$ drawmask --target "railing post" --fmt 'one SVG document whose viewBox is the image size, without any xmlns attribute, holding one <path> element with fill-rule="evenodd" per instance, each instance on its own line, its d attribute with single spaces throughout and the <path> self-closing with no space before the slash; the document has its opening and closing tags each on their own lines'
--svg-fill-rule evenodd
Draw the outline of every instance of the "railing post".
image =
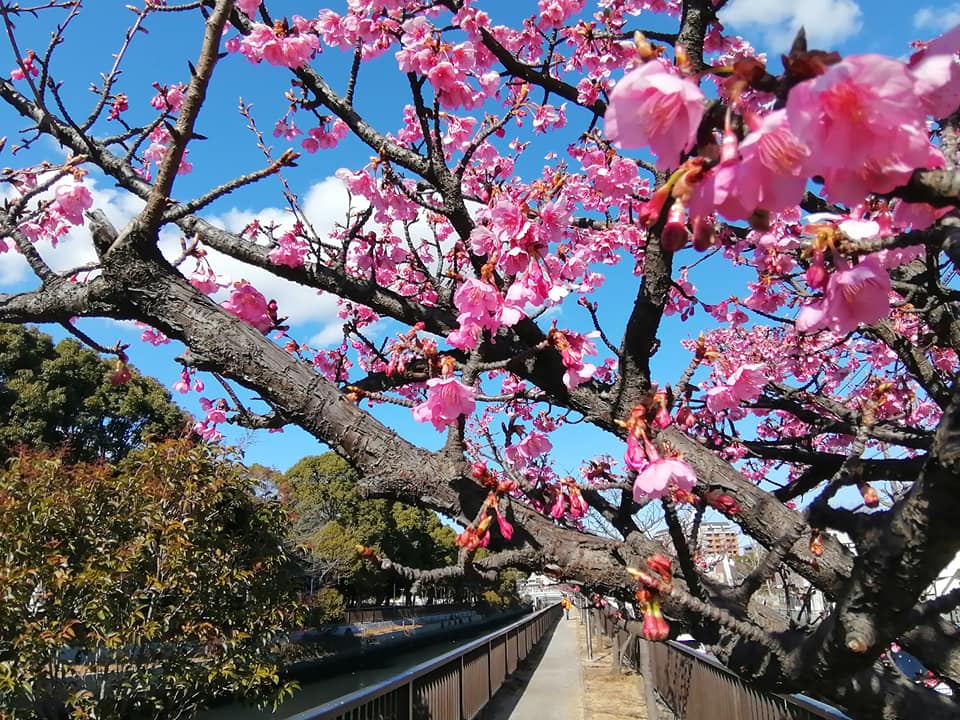
<svg viewBox="0 0 960 720">
<path fill-rule="evenodd" d="M 487 649 L 486 653 L 487 665 L 488 691 L 487 698 L 488 702 L 492 699 L 493 695 L 492 663 L 492 652 L 493 642 L 489 641 L 487 644 Z"/>
<path fill-rule="evenodd" d="M 459 678 L 459 720 L 466 720 L 465 693 L 465 655 L 460 655 Z"/>
<path fill-rule="evenodd" d="M 412 678 L 407 684 L 408 699 L 408 703 L 407 720 L 414 720 L 414 681 Z"/>
<path fill-rule="evenodd" d="M 586 642 L 588 659 L 593 660 L 593 649 L 592 644 L 593 640 L 591 632 L 591 618 L 592 610 L 588 608 L 585 611 L 585 622 Z"/>
<path fill-rule="evenodd" d="M 638 640 L 639 645 L 640 665 L 641 678 L 643 678 L 644 692 L 644 699 L 646 706 L 646 713 L 647 720 L 659 720 L 658 708 L 657 708 L 654 684 L 654 680 L 650 648 L 646 640 Z"/>
</svg>

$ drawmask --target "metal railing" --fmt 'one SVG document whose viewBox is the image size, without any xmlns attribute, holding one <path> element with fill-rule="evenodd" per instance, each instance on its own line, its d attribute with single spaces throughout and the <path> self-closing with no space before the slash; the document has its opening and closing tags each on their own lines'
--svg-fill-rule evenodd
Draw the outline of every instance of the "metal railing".
<svg viewBox="0 0 960 720">
<path fill-rule="evenodd" d="M 602 612 L 590 609 L 592 622 L 597 631 L 611 638 L 618 662 L 625 659 L 636 668 L 678 720 L 740 720 L 746 717 L 755 720 L 850 720 L 842 712 L 808 698 L 794 695 L 780 695 L 756 689 L 714 659 L 674 641 L 653 643 L 631 634 L 619 627 Z M 656 711 L 648 709 L 648 718 L 657 718 Z"/>
<path fill-rule="evenodd" d="M 445 613 L 453 613 L 472 609 L 471 606 L 463 604 L 434 604 L 429 605 L 358 607 L 345 609 L 343 622 L 348 625 L 374 622 L 406 619 Z"/>
<path fill-rule="evenodd" d="M 561 616 L 560 605 L 555 605 L 535 613 L 504 628 L 412 668 L 391 679 L 344 696 L 338 699 L 292 716 L 287 720 L 473 720 L 530 651 L 556 624 Z"/>
</svg>

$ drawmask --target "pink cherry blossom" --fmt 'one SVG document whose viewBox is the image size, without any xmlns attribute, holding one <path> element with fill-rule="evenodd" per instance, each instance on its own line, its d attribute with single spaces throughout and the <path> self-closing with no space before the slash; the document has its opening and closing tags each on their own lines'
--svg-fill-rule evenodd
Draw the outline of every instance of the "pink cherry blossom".
<svg viewBox="0 0 960 720">
<path fill-rule="evenodd" d="M 277 246 L 270 251 L 268 256 L 272 262 L 279 265 L 284 265 L 293 268 L 302 267 L 306 256 L 309 251 L 309 247 L 303 239 L 290 232 L 286 232 L 280 236 Z"/>
<path fill-rule="evenodd" d="M 759 363 L 748 363 L 740 366 L 731 374 L 726 383 L 708 389 L 706 403 L 709 412 L 715 413 L 736 407 L 742 402 L 751 402 L 757 398 L 768 381 L 764 365 Z"/>
<path fill-rule="evenodd" d="M 321 149 L 330 149 L 336 147 L 340 140 L 344 138 L 349 133 L 349 128 L 341 119 L 337 118 L 330 123 L 324 123 L 317 127 L 310 129 L 307 133 L 307 137 L 301 142 L 301 146 L 309 153 L 314 153 Z"/>
<path fill-rule="evenodd" d="M 862 323 L 871 323 L 887 315 L 889 311 L 891 285 L 889 275 L 874 254 L 863 259 L 855 266 L 843 268 L 833 273 L 829 279 L 823 299 L 804 306 L 796 319 L 796 329 L 800 332 L 812 332 L 826 328 L 843 335 L 852 331 Z"/>
<path fill-rule="evenodd" d="M 10 76 L 12 80 L 16 81 L 25 79 L 28 74 L 33 77 L 39 76 L 39 69 L 35 63 L 36 57 L 35 51 L 31 49 L 27 53 L 22 60 L 22 64 L 11 71 Z"/>
<path fill-rule="evenodd" d="M 538 5 L 538 26 L 547 29 L 561 27 L 568 17 L 582 10 L 584 5 L 585 0 L 539 0 Z"/>
<path fill-rule="evenodd" d="M 556 519 L 561 519 L 564 515 L 566 511 L 566 499 L 565 495 L 561 490 L 557 490 L 556 494 L 550 508 L 550 516 Z"/>
<path fill-rule="evenodd" d="M 638 148 L 649 146 L 657 157 L 657 166 L 663 168 L 676 167 L 682 153 L 690 150 L 695 142 L 697 130 L 704 114 L 705 96 L 694 83 L 682 77 L 670 66 L 660 60 L 652 60 L 629 72 L 613 89 L 604 119 L 606 136 L 616 145 L 627 148 Z"/>
<path fill-rule="evenodd" d="M 690 491 L 695 486 L 697 478 L 693 469 L 684 461 L 679 459 L 658 457 L 650 462 L 637 477 L 633 486 L 633 495 L 635 502 L 641 503 L 650 498 L 660 498 L 670 486 L 676 486 L 679 490 Z"/>
<path fill-rule="evenodd" d="M 568 514 L 572 517 L 576 519 L 584 517 L 589 510 L 589 506 L 577 487 L 574 485 L 569 487 L 569 503 Z"/>
<path fill-rule="evenodd" d="M 85 186 L 78 184 L 60 185 L 55 192 L 55 204 L 62 216 L 69 222 L 75 225 L 83 225 L 83 213 L 92 206 L 93 200 L 92 196 Z"/>
<path fill-rule="evenodd" d="M 925 113 L 915 91 L 915 78 L 903 62 L 877 55 L 853 55 L 828 68 L 822 75 L 800 83 L 792 89 L 787 99 L 786 112 L 792 132 L 811 151 L 806 163 L 807 173 L 824 176 L 830 198 L 853 204 L 860 201 L 865 192 L 886 192 L 907 179 L 913 168 L 925 166 L 929 144 L 926 138 Z"/>
<path fill-rule="evenodd" d="M 646 467 L 648 460 L 645 445 L 633 432 L 627 438 L 627 447 L 624 459 L 626 465 L 631 469 L 637 471 L 641 471 Z"/>
<path fill-rule="evenodd" d="M 731 220 L 746 219 L 751 215 L 756 206 L 745 206 L 741 199 L 738 167 L 733 164 L 721 164 L 708 171 L 699 182 L 693 185 L 689 203 L 691 215 L 702 218 L 716 212 Z"/>
<path fill-rule="evenodd" d="M 273 327 L 274 322 L 269 313 L 267 301 L 262 294 L 246 281 L 240 281 L 235 284 L 228 299 L 220 304 L 224 309 L 241 319 L 249 323 L 262 333 L 266 333 Z"/>
<path fill-rule="evenodd" d="M 472 322 L 493 331 L 497 329 L 500 324 L 497 319 L 503 304 L 499 291 L 493 285 L 476 278 L 469 278 L 459 287 L 454 295 L 454 303 L 460 312 L 458 322 L 462 325 Z"/>
<path fill-rule="evenodd" d="M 802 197 L 806 181 L 804 166 L 809 151 L 790 130 L 785 110 L 778 110 L 764 116 L 758 129 L 748 135 L 740 145 L 741 160 L 737 167 L 737 184 L 736 191 L 740 204 L 751 212 L 759 208 L 772 212 L 777 212 L 796 205 Z"/>
<path fill-rule="evenodd" d="M 209 295 L 217 292 L 220 288 L 226 286 L 218 278 L 214 272 L 208 267 L 199 267 L 187 278 L 190 284 L 202 292 Z"/>
<path fill-rule="evenodd" d="M 202 409 L 206 412 L 206 421 L 210 424 L 214 425 L 226 422 L 227 418 L 225 410 L 226 406 L 223 400 L 214 402 L 206 398 L 201 397 L 199 401 Z"/>
<path fill-rule="evenodd" d="M 432 378 L 427 381 L 427 399 L 412 409 L 414 419 L 420 422 L 431 422 L 438 431 L 442 431 L 448 426 L 456 422 L 461 415 L 468 415 L 472 413 L 475 407 L 475 390 L 464 385 L 452 376 L 442 378 Z"/>
<path fill-rule="evenodd" d="M 170 340 L 165 334 L 153 328 L 145 327 L 140 337 L 141 341 L 157 346 L 168 344 Z"/>
<path fill-rule="evenodd" d="M 550 343 L 560 351 L 562 363 L 566 369 L 563 378 L 563 382 L 569 389 L 573 389 L 590 379 L 596 371 L 596 365 L 582 361 L 584 355 L 597 355 L 596 345 L 589 339 L 590 335 L 584 335 L 568 330 L 559 330 L 553 327 L 548 335 Z"/>
<path fill-rule="evenodd" d="M 166 112 L 178 112 L 185 98 L 185 92 L 186 86 L 182 84 L 178 84 L 167 87 L 155 83 L 154 86 L 158 92 L 150 101 L 151 106 L 158 110 Z"/>
<path fill-rule="evenodd" d="M 925 47 L 912 55 L 908 64 L 916 80 L 916 91 L 928 112 L 936 118 L 941 118 L 950 115 L 960 107 L 960 66 L 957 62 L 957 54 L 960 49 L 960 24 L 942 35 L 928 42 Z"/>
<path fill-rule="evenodd" d="M 261 4 L 263 0 L 236 0 L 236 8 L 248 16 L 252 18 Z"/>
<path fill-rule="evenodd" d="M 280 33 L 275 27 L 255 23 L 247 36 L 227 45 L 228 52 L 242 52 L 251 63 L 258 63 L 264 60 L 271 65 L 297 68 L 309 61 L 320 49 L 319 39 L 310 22 L 299 16 L 294 16 L 292 27 Z"/>
<path fill-rule="evenodd" d="M 539 432 L 534 431 L 528 433 L 520 442 L 507 447 L 505 453 L 508 460 L 515 465 L 523 465 L 535 458 L 544 455 L 552 450 L 553 446 L 547 436 Z"/>
</svg>

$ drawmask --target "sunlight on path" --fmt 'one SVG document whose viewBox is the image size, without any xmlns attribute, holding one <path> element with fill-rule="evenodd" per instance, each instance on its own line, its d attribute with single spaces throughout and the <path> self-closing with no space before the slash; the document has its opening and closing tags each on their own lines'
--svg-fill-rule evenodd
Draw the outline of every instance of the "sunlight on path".
<svg viewBox="0 0 960 720">
<path fill-rule="evenodd" d="M 578 636 L 582 631 L 579 622 L 571 616 L 570 620 L 561 619 L 551 638 L 529 655 L 528 660 L 504 685 L 482 714 L 483 720 L 584 720 L 582 683 L 578 659 Z"/>
</svg>

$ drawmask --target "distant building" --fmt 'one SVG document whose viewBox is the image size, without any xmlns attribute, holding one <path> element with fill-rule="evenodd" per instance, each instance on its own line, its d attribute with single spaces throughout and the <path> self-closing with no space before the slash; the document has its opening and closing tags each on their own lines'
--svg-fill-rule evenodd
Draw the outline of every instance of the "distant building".
<svg viewBox="0 0 960 720">
<path fill-rule="evenodd" d="M 696 551 L 703 558 L 735 557 L 741 555 L 740 544 L 740 533 L 736 526 L 727 522 L 706 522 L 701 524 L 698 534 L 698 546 Z M 668 552 L 673 553 L 674 549 L 673 543 L 668 530 L 662 530 L 654 534 L 653 538 L 664 546 Z"/>
<path fill-rule="evenodd" d="M 701 525 L 699 535 L 700 550 L 704 555 L 711 556 L 719 555 L 733 557 L 740 555 L 739 532 L 735 526 L 726 522 L 706 522 Z"/>
</svg>

